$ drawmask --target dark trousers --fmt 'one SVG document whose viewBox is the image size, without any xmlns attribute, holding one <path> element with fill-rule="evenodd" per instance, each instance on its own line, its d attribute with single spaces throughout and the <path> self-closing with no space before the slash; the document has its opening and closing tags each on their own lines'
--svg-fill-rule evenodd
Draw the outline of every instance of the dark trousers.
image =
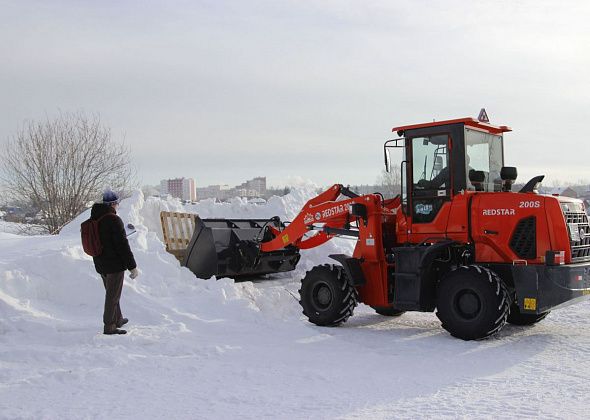
<svg viewBox="0 0 590 420">
<path fill-rule="evenodd" d="M 119 301 L 121 296 L 124 277 L 124 271 L 110 274 L 101 274 L 101 275 L 106 292 L 105 297 L 103 320 L 105 327 L 113 328 L 122 317 Z"/>
</svg>

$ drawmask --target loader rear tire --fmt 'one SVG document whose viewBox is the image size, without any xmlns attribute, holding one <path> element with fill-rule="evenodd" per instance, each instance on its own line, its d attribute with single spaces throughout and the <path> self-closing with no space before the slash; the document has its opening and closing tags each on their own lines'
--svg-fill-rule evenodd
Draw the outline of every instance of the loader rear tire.
<svg viewBox="0 0 590 420">
<path fill-rule="evenodd" d="M 306 315 L 309 321 L 319 326 L 338 326 L 347 320 L 353 313 L 354 308 L 358 302 L 356 289 L 351 285 L 344 271 L 341 266 L 329 265 L 325 265 L 317 266 L 308 271 L 301 282 L 300 297 L 300 303 L 303 309 L 303 314 Z"/>
<path fill-rule="evenodd" d="M 396 309 L 392 307 L 379 307 L 373 306 L 372 308 L 374 309 L 376 313 L 384 316 L 397 317 L 405 313 L 405 311 Z"/>
<path fill-rule="evenodd" d="M 514 325 L 525 326 L 531 325 L 536 323 L 544 319 L 550 312 L 550 311 L 545 312 L 540 314 L 525 314 L 521 313 L 519 308 L 516 302 L 511 305 L 509 314 L 507 318 L 507 322 Z"/>
<path fill-rule="evenodd" d="M 466 340 L 474 340 L 486 338 L 498 332 L 506 323 L 511 302 L 509 294 L 505 285 L 501 278 L 494 272 L 485 267 L 476 265 L 462 266 L 443 277 L 438 286 L 437 295 L 437 316 L 441 321 L 443 326 L 452 336 Z"/>
</svg>

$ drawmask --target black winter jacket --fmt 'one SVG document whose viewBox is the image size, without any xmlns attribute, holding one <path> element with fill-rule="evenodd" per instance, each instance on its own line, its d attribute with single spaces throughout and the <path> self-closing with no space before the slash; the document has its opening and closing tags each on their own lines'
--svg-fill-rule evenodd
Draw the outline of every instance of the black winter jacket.
<svg viewBox="0 0 590 420">
<path fill-rule="evenodd" d="M 116 215 L 116 211 L 112 206 L 100 203 L 95 203 L 91 210 L 91 219 L 96 220 L 108 213 L 112 214 L 104 217 L 99 223 L 99 231 L 101 243 L 103 247 L 102 254 L 93 258 L 96 271 L 101 274 L 108 274 L 120 272 L 136 268 L 136 263 L 128 242 L 123 222 L 120 217 Z"/>
</svg>

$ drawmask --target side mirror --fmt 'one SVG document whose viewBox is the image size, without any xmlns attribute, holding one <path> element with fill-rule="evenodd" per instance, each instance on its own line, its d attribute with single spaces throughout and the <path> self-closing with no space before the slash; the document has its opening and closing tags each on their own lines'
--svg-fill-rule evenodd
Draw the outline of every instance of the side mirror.
<svg viewBox="0 0 590 420">
<path fill-rule="evenodd" d="M 503 186 L 502 191 L 511 191 L 513 183 L 517 178 L 517 167 L 502 167 L 501 169 L 500 176 L 503 182 Z"/>
<path fill-rule="evenodd" d="M 405 149 L 405 138 L 399 138 L 397 139 L 387 140 L 384 144 L 384 154 L 385 168 L 386 172 L 390 173 L 390 160 L 391 162 L 390 150 L 395 148 L 398 149 Z M 402 160 L 404 159 L 400 159 L 400 161 Z"/>
</svg>

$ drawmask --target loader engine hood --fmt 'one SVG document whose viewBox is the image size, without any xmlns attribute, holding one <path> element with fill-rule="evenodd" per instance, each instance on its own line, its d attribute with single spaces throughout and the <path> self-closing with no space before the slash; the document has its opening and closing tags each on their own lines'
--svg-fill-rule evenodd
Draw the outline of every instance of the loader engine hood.
<svg viewBox="0 0 590 420">
<path fill-rule="evenodd" d="M 590 261 L 590 227 L 586 213 L 581 201 L 573 198 L 532 193 L 519 193 L 503 192 L 494 194 L 480 193 L 473 195 L 471 210 L 471 234 L 476 246 L 476 254 L 480 261 L 497 262 L 512 262 L 534 264 L 544 264 L 549 251 L 563 251 L 565 264 Z"/>
</svg>

